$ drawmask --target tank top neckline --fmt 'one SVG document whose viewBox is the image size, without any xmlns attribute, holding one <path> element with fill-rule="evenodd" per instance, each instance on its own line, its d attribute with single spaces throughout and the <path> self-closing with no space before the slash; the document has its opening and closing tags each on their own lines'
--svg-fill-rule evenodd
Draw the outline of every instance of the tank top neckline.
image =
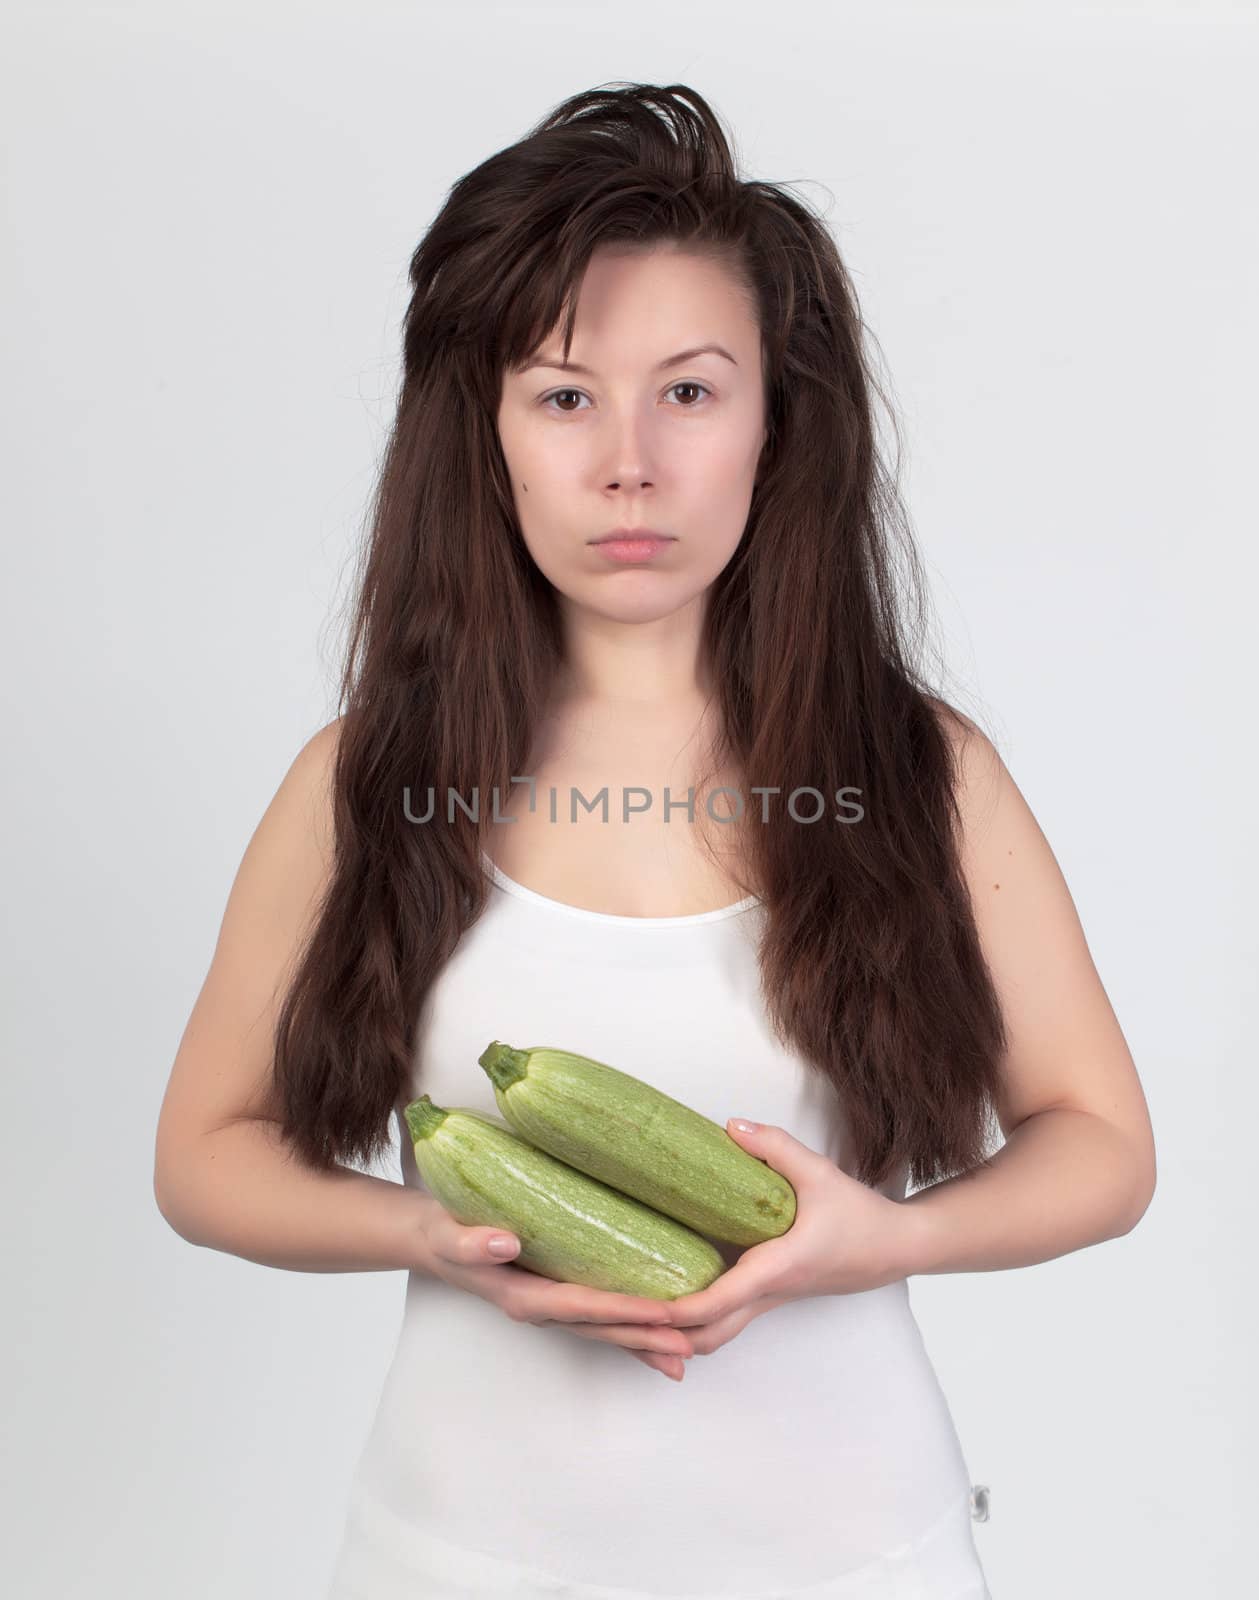
<svg viewBox="0 0 1259 1600">
<path fill-rule="evenodd" d="M 705 912 L 670 916 L 639 916 L 605 913 L 568 904 L 543 895 L 520 884 L 503 872 L 482 848 L 481 855 L 482 863 L 495 884 L 503 891 L 526 902 L 572 918 L 592 923 L 632 928 L 667 929 L 693 927 L 723 921 L 761 904 L 759 897 L 752 895 L 730 905 Z"/>
</svg>

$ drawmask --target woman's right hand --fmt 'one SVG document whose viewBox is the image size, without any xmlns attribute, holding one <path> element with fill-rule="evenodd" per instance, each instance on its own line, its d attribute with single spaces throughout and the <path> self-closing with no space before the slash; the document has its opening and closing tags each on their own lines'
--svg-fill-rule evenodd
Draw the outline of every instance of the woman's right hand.
<svg viewBox="0 0 1259 1600">
<path fill-rule="evenodd" d="M 685 1360 L 694 1353 L 686 1332 L 667 1325 L 667 1301 L 612 1292 L 552 1279 L 511 1264 L 520 1247 L 517 1237 L 501 1227 L 462 1225 L 432 1195 L 422 1223 L 426 1267 L 435 1277 L 494 1303 L 513 1320 L 540 1325 L 555 1321 L 579 1336 L 619 1345 L 651 1367 L 678 1382 L 683 1377 Z M 513 1254 L 502 1258 L 489 1251 L 489 1241 L 499 1235 L 513 1239 Z"/>
</svg>

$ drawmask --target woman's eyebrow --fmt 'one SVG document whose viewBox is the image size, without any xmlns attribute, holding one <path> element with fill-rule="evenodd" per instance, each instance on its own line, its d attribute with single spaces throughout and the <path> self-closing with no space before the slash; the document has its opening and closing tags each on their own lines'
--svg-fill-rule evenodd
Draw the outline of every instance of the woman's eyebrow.
<svg viewBox="0 0 1259 1600">
<path fill-rule="evenodd" d="M 659 362 L 654 370 L 661 371 L 708 353 L 720 355 L 737 366 L 737 361 L 725 348 L 717 344 L 705 344 L 682 351 Z M 564 362 L 539 357 L 527 362 L 517 370 L 521 373 L 540 367 L 576 372 L 591 376 L 595 375 L 593 369 L 576 362 Z"/>
</svg>

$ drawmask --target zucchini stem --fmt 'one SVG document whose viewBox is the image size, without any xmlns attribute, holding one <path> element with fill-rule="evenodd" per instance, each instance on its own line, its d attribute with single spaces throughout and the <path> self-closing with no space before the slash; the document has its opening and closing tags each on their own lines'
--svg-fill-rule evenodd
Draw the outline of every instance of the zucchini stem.
<svg viewBox="0 0 1259 1600">
<path fill-rule="evenodd" d="M 404 1116 L 411 1133 L 412 1141 L 429 1138 L 448 1116 L 449 1112 L 435 1104 L 427 1093 L 405 1107 Z"/>
<path fill-rule="evenodd" d="M 529 1051 L 515 1048 L 496 1040 L 491 1042 L 478 1058 L 478 1062 L 484 1069 L 497 1089 L 504 1091 L 527 1076 Z"/>
</svg>

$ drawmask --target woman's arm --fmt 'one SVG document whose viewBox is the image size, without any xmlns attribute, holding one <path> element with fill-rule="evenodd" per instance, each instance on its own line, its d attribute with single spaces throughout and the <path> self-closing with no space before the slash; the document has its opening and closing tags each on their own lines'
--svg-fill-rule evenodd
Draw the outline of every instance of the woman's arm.
<svg viewBox="0 0 1259 1600">
<path fill-rule="evenodd" d="M 266 1119 L 245 1119 L 207 1133 L 182 1153 L 182 1168 L 168 1198 L 159 1198 L 159 1207 L 172 1228 L 190 1243 L 230 1253 L 260 1264 L 294 1271 L 337 1272 L 410 1269 L 428 1271 L 423 1227 L 436 1201 L 421 1191 L 340 1165 L 325 1174 L 299 1162 L 279 1135 L 278 1125 Z"/>
<path fill-rule="evenodd" d="M 333 859 L 330 781 L 340 723 L 333 723 L 312 738 L 296 757 L 248 844 L 231 890 L 212 961 L 181 1040 L 158 1119 L 153 1189 L 160 1212 L 177 1233 L 191 1242 L 290 1270 L 343 1271 L 424 1267 L 423 1223 L 435 1201 L 420 1191 L 340 1165 L 325 1173 L 299 1161 L 281 1138 L 272 1074 L 274 1032 L 278 1011 L 307 929 L 325 891 Z"/>
<path fill-rule="evenodd" d="M 1133 1148 L 1124 1134 L 1100 1116 L 1064 1107 L 1033 1113 L 1011 1131 L 1001 1149 L 983 1166 L 918 1191 L 906 1199 L 905 1275 L 1004 1269 L 1036 1264 L 1129 1232 L 1146 1210 L 1150 1193 L 1135 1188 Z"/>
<path fill-rule="evenodd" d="M 1128 1232 L 1146 1211 L 1156 1186 L 1156 1154 L 1148 1108 L 1129 1049 L 1092 960 L 1071 895 L 1048 842 L 996 750 L 974 724 L 954 714 L 944 719 L 957 752 L 963 829 L 963 866 L 983 951 L 1000 997 L 1008 1037 L 998 1118 L 1007 1143 L 984 1166 L 916 1192 L 906 1200 L 914 1272 L 986 1270 L 1034 1264 Z"/>
</svg>

